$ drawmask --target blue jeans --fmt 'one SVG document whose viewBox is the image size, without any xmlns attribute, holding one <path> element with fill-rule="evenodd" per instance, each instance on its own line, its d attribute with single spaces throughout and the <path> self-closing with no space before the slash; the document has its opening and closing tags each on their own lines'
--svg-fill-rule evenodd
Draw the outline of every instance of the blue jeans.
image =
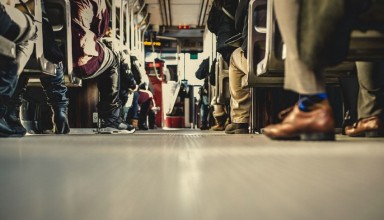
<svg viewBox="0 0 384 220">
<path fill-rule="evenodd" d="M 58 63 L 56 70 L 56 76 L 48 76 L 40 77 L 41 84 L 47 97 L 47 101 L 50 106 L 57 107 L 65 107 L 68 105 L 69 101 L 66 96 L 67 88 L 64 82 L 64 76 L 63 67 L 62 63 Z M 29 78 L 23 74 L 21 74 L 14 94 L 12 97 L 11 103 L 17 107 L 20 107 L 22 99 L 26 91 L 27 86 Z"/>
</svg>

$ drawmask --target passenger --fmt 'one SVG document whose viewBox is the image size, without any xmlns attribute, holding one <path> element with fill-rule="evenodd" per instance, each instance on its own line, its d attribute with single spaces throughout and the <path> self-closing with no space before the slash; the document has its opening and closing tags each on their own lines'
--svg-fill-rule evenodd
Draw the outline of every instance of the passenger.
<svg viewBox="0 0 384 220">
<path fill-rule="evenodd" d="M 134 128 L 138 129 L 139 109 L 138 99 L 139 97 L 139 93 L 138 89 L 132 91 L 132 103 L 130 107 L 129 108 L 127 116 L 125 121 L 127 122 L 125 123 L 131 124 Z"/>
<path fill-rule="evenodd" d="M 44 56 L 49 61 L 56 64 L 56 75 L 52 77 L 48 76 L 44 76 L 40 77 L 41 84 L 47 97 L 47 101 L 53 112 L 52 120 L 54 125 L 53 132 L 57 134 L 66 134 L 70 132 L 70 129 L 68 121 L 68 111 L 67 107 L 69 103 L 69 99 L 66 96 L 67 88 L 64 82 L 64 73 L 62 61 L 63 61 L 64 57 L 58 46 L 54 40 L 54 33 L 51 24 L 50 24 L 45 10 L 44 1 L 42 1 L 43 22 L 44 48 Z M 25 74 L 21 74 L 14 94 L 8 107 L 9 111 L 10 110 L 8 123 L 19 130 L 25 130 L 20 121 L 19 114 L 20 108 L 24 94 L 25 94 L 29 78 Z"/>
<path fill-rule="evenodd" d="M 97 82 L 100 95 L 100 100 L 98 106 L 98 113 L 101 120 L 100 132 L 125 132 L 132 133 L 135 129 L 130 125 L 124 123 L 121 117 L 121 104 L 119 98 L 119 61 L 118 56 L 101 41 L 107 30 L 109 22 L 109 15 L 105 0 L 80 0 L 76 1 L 72 0 L 71 2 L 72 28 L 73 58 L 74 73 L 80 78 L 85 79 L 97 78 Z"/>
<path fill-rule="evenodd" d="M 130 124 L 137 129 L 143 130 L 154 129 L 154 122 L 153 118 L 154 114 L 153 109 L 156 109 L 156 105 L 151 91 L 147 90 L 146 83 L 142 83 L 137 90 L 132 91 L 133 98 L 132 103 L 128 111 L 126 122 Z M 149 120 L 149 127 L 147 124 L 147 117 Z"/>
<path fill-rule="evenodd" d="M 211 11 L 210 11 L 207 24 L 209 30 L 217 36 L 216 45 L 217 52 L 221 54 L 225 62 L 228 64 L 232 53 L 236 48 L 225 43 L 228 39 L 236 34 L 234 17 L 235 13 L 238 3 L 238 1 L 228 0 L 215 0 L 212 5 Z M 214 110 L 213 115 L 215 119 L 216 125 L 212 126 L 212 130 L 219 131 L 223 131 L 228 122 L 228 116 L 225 110 L 226 108 L 224 103 L 214 103 Z"/>
<path fill-rule="evenodd" d="M 236 11 L 236 29 L 241 35 L 241 39 L 237 43 L 240 47 L 235 50 L 232 54 L 229 67 L 229 83 L 231 98 L 231 123 L 225 128 L 225 133 L 230 134 L 245 134 L 249 133 L 249 124 L 250 116 L 251 98 L 249 88 L 242 88 L 242 79 L 248 72 L 247 61 L 246 57 L 247 51 L 247 38 L 248 22 L 247 24 L 249 0 L 241 0 Z M 257 18 L 256 25 L 265 27 L 266 23 L 266 8 L 267 0 L 256 0 L 256 8 Z M 259 61 L 263 58 L 263 53 L 265 46 L 265 34 L 260 34 L 260 33 L 255 36 L 256 38 L 255 59 Z"/>
<path fill-rule="evenodd" d="M 358 106 L 358 121 L 352 126 L 346 126 L 345 131 L 346 135 L 353 137 L 384 137 L 384 128 L 383 124 L 384 114 L 384 62 L 357 62 L 357 72 L 359 85 Z"/>
<path fill-rule="evenodd" d="M 108 27 L 105 37 L 103 37 L 102 41 L 107 47 L 113 51 L 118 54 L 119 62 L 120 87 L 119 92 L 119 98 L 121 102 L 121 106 L 123 106 L 123 112 L 122 116 L 123 120 L 127 117 L 127 112 L 125 112 L 125 107 L 127 103 L 130 94 L 131 94 L 138 89 L 137 83 L 131 70 L 129 67 L 129 63 L 128 55 L 122 52 L 115 49 L 116 47 L 120 48 L 119 41 L 116 39 L 112 39 L 112 34 L 113 32 L 111 27 Z M 127 121 L 126 120 L 127 124 L 132 124 Z"/>
<path fill-rule="evenodd" d="M 0 55 L 0 137 L 20 137 L 25 135 L 25 130 L 9 125 L 9 111 L 7 111 L 7 106 L 16 88 L 19 73 L 23 70 L 33 50 L 33 45 L 31 41 L 36 37 L 36 27 L 34 24 L 33 18 L 29 15 L 23 13 L 14 7 L 14 2 L 11 0 L 11 6 L 5 3 L 9 1 L 1 1 L 0 2 L 0 35 L 5 39 L 16 43 L 16 58 L 8 58 L 3 55 Z"/>
<path fill-rule="evenodd" d="M 156 106 L 154 100 L 152 92 L 146 89 L 146 84 L 144 83 L 140 85 L 138 92 L 139 96 L 138 95 L 138 100 L 137 102 L 140 107 L 139 117 L 138 122 L 138 128 L 141 130 L 148 130 L 148 128 L 147 121 L 149 112 L 152 108 Z"/>
<path fill-rule="evenodd" d="M 203 130 L 208 130 L 209 128 L 208 118 L 209 112 L 209 102 L 208 94 L 209 66 L 209 58 L 205 58 L 199 66 L 198 70 L 195 73 L 196 78 L 202 80 L 204 79 L 204 84 L 200 87 L 199 88 L 199 96 L 200 96 L 198 105 L 200 110 L 200 129 Z"/>
<path fill-rule="evenodd" d="M 338 10 L 333 1 L 303 2 L 307 7 L 300 6 L 298 1 L 294 0 L 275 0 L 275 6 L 276 16 L 287 50 L 287 54 L 285 62 L 285 81 L 284 85 L 285 89 L 292 90 L 300 94 L 299 100 L 292 110 L 280 124 L 266 126 L 263 133 L 271 139 L 335 140 L 334 127 L 334 120 L 332 110 L 329 104 L 325 88 L 324 77 L 321 71 L 326 65 L 335 64 L 341 61 L 348 48 L 348 39 L 354 19 L 358 16 L 358 12 L 366 2 L 364 1 L 349 3 L 345 11 L 341 3 L 342 10 Z M 349 134 L 363 134 L 358 131 L 367 124 L 361 120 L 360 125 L 355 127 L 360 129 L 348 129 Z M 312 12 L 306 13 L 306 19 L 300 19 L 300 13 L 303 17 L 303 9 L 312 9 Z M 323 12 L 324 20 L 314 16 Z M 306 34 L 312 34 L 312 38 L 302 37 Z M 336 23 L 343 28 L 334 28 Z M 324 10 L 328 7 L 333 10 Z M 320 6 L 323 10 L 318 10 Z M 372 116 L 369 113 L 367 117 Z M 338 13 L 342 12 L 346 14 Z"/>
</svg>

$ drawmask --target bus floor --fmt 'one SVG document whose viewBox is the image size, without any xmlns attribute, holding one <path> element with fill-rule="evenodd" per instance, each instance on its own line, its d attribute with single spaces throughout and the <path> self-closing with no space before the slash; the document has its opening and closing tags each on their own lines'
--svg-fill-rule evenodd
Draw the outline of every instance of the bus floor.
<svg viewBox="0 0 384 220">
<path fill-rule="evenodd" d="M 226 135 L 222 133 L 203 132 L 196 130 L 165 130 L 141 131 L 128 135 L 94 135 L 90 129 L 73 129 L 70 135 L 31 135 L 21 138 L 0 138 L 0 220 L 185 220 L 253 220 L 257 219 L 312 220 L 359 220 L 384 219 L 384 138 L 371 139 L 337 136 L 337 142 L 272 141 L 261 135 Z"/>
</svg>

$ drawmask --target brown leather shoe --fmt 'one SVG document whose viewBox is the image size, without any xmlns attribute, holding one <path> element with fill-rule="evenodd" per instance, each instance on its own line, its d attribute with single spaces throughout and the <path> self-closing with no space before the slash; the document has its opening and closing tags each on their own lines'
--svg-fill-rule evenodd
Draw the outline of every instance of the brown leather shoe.
<svg viewBox="0 0 384 220">
<path fill-rule="evenodd" d="M 308 141 L 335 140 L 334 127 L 334 122 L 332 110 L 327 100 L 322 102 L 314 105 L 312 111 L 308 112 L 304 112 L 299 109 L 297 103 L 293 108 L 293 109 L 284 119 L 282 123 L 268 126 L 263 129 L 263 133 L 267 136 L 272 139 L 281 140 L 299 140 L 299 139 Z"/>
<path fill-rule="evenodd" d="M 346 135 L 350 136 L 351 137 L 383 137 L 384 135 L 384 128 L 382 123 L 379 117 L 377 116 L 374 116 L 370 117 L 361 119 L 353 125 L 351 126 L 346 126 L 345 131 Z"/>
</svg>

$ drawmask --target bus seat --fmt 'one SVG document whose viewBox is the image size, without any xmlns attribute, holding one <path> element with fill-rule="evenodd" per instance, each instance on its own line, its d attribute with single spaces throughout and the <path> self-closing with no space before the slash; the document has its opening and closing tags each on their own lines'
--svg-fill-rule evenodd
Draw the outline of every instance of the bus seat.
<svg viewBox="0 0 384 220">
<path fill-rule="evenodd" d="M 219 84 L 218 89 L 217 103 L 226 104 L 224 103 L 229 103 L 230 98 L 229 83 L 229 70 L 228 65 L 220 55 L 218 58 L 218 81 L 217 83 Z"/>
<path fill-rule="evenodd" d="M 67 86 L 73 86 L 75 87 L 82 86 L 82 80 L 74 75 L 73 71 L 72 50 L 72 42 L 71 19 L 71 15 L 70 4 L 69 0 L 45 0 L 45 5 L 48 18 L 53 27 L 55 34 L 55 40 L 64 51 L 64 70 L 65 82 Z"/>
<path fill-rule="evenodd" d="M 224 105 L 228 103 L 229 103 L 230 98 L 229 83 L 229 71 L 228 64 L 225 62 L 220 54 L 217 54 L 217 61 L 215 65 L 215 85 L 213 89 L 212 88 L 213 93 L 212 102 L 211 100 L 211 105 Z"/>
<path fill-rule="evenodd" d="M 42 23 L 40 22 L 34 22 L 37 27 L 37 37 L 35 41 L 34 42 L 34 50 L 30 58 L 23 71 L 23 73 L 28 75 L 29 76 L 54 76 L 56 73 L 56 65 L 50 62 L 44 57 L 43 48 L 43 40 Z M 36 20 L 38 21 L 42 21 L 42 15 L 41 0 L 34 0 L 34 15 Z"/>
</svg>

